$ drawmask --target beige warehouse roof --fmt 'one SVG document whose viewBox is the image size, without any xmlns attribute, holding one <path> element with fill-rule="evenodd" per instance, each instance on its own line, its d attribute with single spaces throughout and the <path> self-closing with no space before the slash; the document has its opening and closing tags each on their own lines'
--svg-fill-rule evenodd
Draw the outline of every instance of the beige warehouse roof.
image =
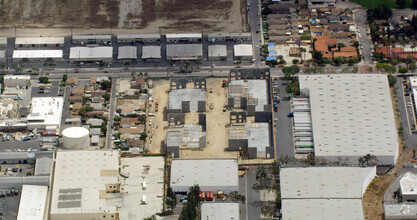
<svg viewBox="0 0 417 220">
<path fill-rule="evenodd" d="M 56 58 L 62 58 L 63 56 L 63 50 L 14 50 L 13 53 L 13 59 L 21 59 L 25 58 L 32 59 L 37 59 Z"/>
<path fill-rule="evenodd" d="M 253 56 L 253 50 L 252 45 L 248 44 L 242 44 L 240 45 L 235 45 L 234 48 L 234 56 L 236 56 L 241 57 L 241 56 L 245 57 L 249 56 Z"/>
<path fill-rule="evenodd" d="M 19 37 L 15 39 L 15 45 L 23 45 L 40 44 L 64 44 L 64 37 Z"/>
</svg>

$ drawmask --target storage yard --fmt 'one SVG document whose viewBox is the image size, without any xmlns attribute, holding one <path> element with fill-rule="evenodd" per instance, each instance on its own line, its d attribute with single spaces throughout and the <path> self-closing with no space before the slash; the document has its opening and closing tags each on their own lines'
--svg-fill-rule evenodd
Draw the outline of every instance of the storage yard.
<svg viewBox="0 0 417 220">
<path fill-rule="evenodd" d="M 185 149 L 180 151 L 180 158 L 237 158 L 238 152 L 224 151 L 227 146 L 227 124 L 229 124 L 229 112 L 223 112 L 223 108 L 227 102 L 227 95 L 226 88 L 222 87 L 222 79 L 214 78 L 215 79 L 207 78 L 206 81 L 206 88 L 205 97 L 206 103 L 205 107 L 206 121 L 206 145 L 204 148 L 196 149 Z M 169 94 L 170 82 L 166 80 L 154 80 L 152 92 L 152 103 L 158 103 L 158 111 L 155 111 L 155 116 L 148 117 L 147 122 L 148 133 L 150 133 L 149 143 L 149 149 L 155 153 L 161 152 L 165 140 L 168 123 L 166 116 L 167 101 Z M 190 112 L 185 114 L 185 118 L 184 119 L 186 124 L 192 124 L 196 125 L 198 122 L 199 112 Z M 187 88 L 192 88 L 193 83 L 187 83 Z"/>
<path fill-rule="evenodd" d="M 142 29 L 143 32 L 154 33 L 159 32 L 159 27 L 171 31 L 189 31 L 196 30 L 201 31 L 202 26 L 204 26 L 204 31 L 220 31 L 218 30 L 241 32 L 244 28 L 248 29 L 246 23 L 245 5 L 244 0 L 237 1 L 223 0 L 204 1 L 200 0 L 189 1 L 185 0 L 174 1 L 166 0 L 159 0 L 155 1 L 151 0 L 106 0 L 102 1 L 96 0 L 77 0 L 67 1 L 45 0 L 40 1 L 12 0 L 2 1 L 0 8 L 0 23 L 3 28 L 11 28 L 15 27 L 22 28 L 87 28 L 107 29 L 111 28 L 130 29 Z M 49 35 L 47 31 L 41 32 L 43 36 Z"/>
</svg>

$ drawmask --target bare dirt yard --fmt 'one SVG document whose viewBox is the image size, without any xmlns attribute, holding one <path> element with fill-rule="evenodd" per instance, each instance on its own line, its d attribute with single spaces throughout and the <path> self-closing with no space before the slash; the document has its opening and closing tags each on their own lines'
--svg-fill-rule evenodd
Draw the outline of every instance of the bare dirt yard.
<svg viewBox="0 0 417 220">
<path fill-rule="evenodd" d="M 133 0 L 0 0 L 0 28 L 62 28 L 87 29 L 91 28 L 100 29 L 117 29 L 113 32 L 126 29 L 140 29 L 141 33 L 176 32 L 238 32 L 247 31 L 246 12 L 245 0 Z M 48 37 L 48 32 L 43 35 Z"/>
</svg>

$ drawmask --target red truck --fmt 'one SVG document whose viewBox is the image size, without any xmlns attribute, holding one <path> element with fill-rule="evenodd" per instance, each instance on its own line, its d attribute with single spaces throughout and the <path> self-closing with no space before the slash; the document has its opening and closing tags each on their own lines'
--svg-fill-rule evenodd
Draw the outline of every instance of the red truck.
<svg viewBox="0 0 417 220">
<path fill-rule="evenodd" d="M 213 192 L 206 192 L 206 200 L 208 201 L 212 201 L 213 199 Z"/>
<path fill-rule="evenodd" d="M 204 201 L 205 199 L 205 192 L 200 192 L 199 195 L 200 201 Z"/>
</svg>

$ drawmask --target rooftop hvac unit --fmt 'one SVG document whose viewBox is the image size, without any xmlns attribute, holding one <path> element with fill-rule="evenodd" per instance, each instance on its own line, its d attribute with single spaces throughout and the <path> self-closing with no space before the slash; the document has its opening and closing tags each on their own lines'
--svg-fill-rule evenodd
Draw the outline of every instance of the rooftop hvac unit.
<svg viewBox="0 0 417 220">
<path fill-rule="evenodd" d="M 144 205 L 148 204 L 146 202 L 146 195 L 143 195 L 142 199 L 141 204 L 146 204 Z"/>
</svg>

